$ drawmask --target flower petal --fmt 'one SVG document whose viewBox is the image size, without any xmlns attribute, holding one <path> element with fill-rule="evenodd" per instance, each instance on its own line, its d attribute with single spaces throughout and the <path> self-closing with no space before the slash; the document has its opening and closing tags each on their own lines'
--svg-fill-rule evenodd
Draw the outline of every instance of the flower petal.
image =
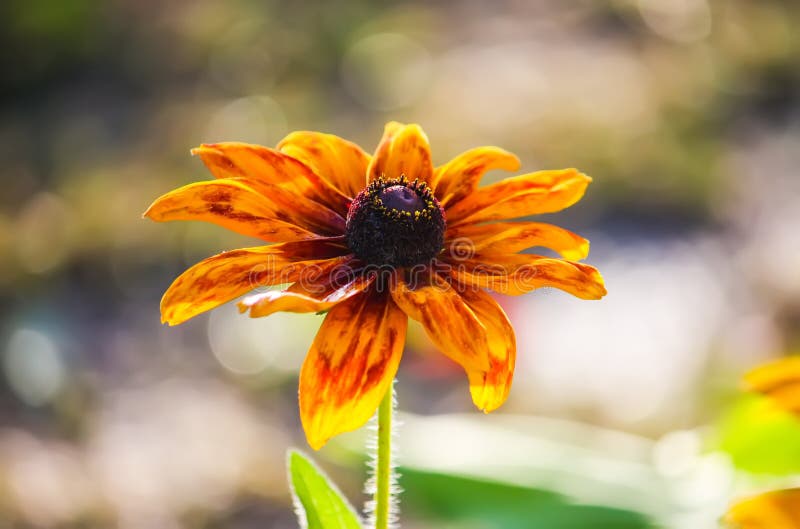
<svg viewBox="0 0 800 529">
<path fill-rule="evenodd" d="M 585 258 L 589 251 L 589 241 L 570 231 L 551 224 L 521 221 L 523 222 L 504 222 L 488 224 L 458 226 L 447 231 L 445 245 L 448 249 L 451 257 L 470 256 L 479 253 L 485 254 L 516 253 L 529 248 L 542 247 L 552 249 L 567 259 L 580 260 Z"/>
<path fill-rule="evenodd" d="M 773 491 L 740 501 L 731 507 L 726 515 L 722 520 L 725 526 L 731 529 L 800 529 L 800 488 Z"/>
<path fill-rule="evenodd" d="M 300 197 L 312 200 L 328 207 L 341 215 L 346 215 L 350 199 L 317 174 L 313 170 L 297 159 L 273 149 L 257 145 L 235 142 L 205 144 L 191 150 L 192 154 L 198 155 L 216 178 L 230 178 L 241 177 L 282 187 Z"/>
<path fill-rule="evenodd" d="M 292 132 L 278 144 L 277 149 L 286 154 L 299 160 L 308 166 L 318 175 L 325 179 L 347 196 L 353 197 L 366 187 L 366 171 L 371 157 L 357 145 L 334 135 L 307 131 Z"/>
<path fill-rule="evenodd" d="M 395 376 L 403 350 L 408 319 L 387 294 L 372 290 L 351 298 L 333 307 L 327 315 L 306 357 L 300 375 L 299 399 L 301 420 L 310 446 L 319 450 L 332 436 L 361 427 L 374 413 Z"/>
<path fill-rule="evenodd" d="M 391 286 L 391 295 L 399 307 L 410 317 L 420 322 L 433 343 L 447 356 L 460 365 L 469 373 L 476 371 L 488 371 L 490 367 L 486 330 L 474 312 L 466 303 L 454 286 L 434 273 L 415 274 L 409 278 L 398 277 Z"/>
<path fill-rule="evenodd" d="M 477 223 L 495 220 L 501 220 L 559 211 L 572 205 L 582 197 L 592 179 L 574 169 L 552 171 L 544 171 L 508 178 L 494 184 L 480 188 L 457 203 L 452 203 L 447 211 L 448 226 L 455 226 L 466 222 Z"/>
<path fill-rule="evenodd" d="M 174 190 L 156 199 L 143 215 L 155 221 L 192 220 L 211 222 L 245 235 L 258 237 L 270 242 L 278 242 L 311 238 L 320 235 L 338 235 L 344 232 L 344 219 L 329 209 L 293 195 L 280 187 L 251 182 L 237 178 L 193 183 Z"/>
<path fill-rule="evenodd" d="M 542 287 L 555 287 L 582 299 L 601 299 L 606 293 L 603 278 L 597 269 L 592 266 L 572 261 L 529 254 L 495 255 L 478 255 L 473 258 L 460 261 L 451 260 L 447 263 L 451 274 L 460 281 L 477 288 L 487 288 L 499 293 L 511 295 L 520 295 Z"/>
<path fill-rule="evenodd" d="M 492 297 L 484 291 L 467 288 L 462 288 L 461 294 L 466 304 L 478 318 L 486 330 L 488 345 L 488 357 L 490 366 L 488 371 L 468 371 L 471 395 L 476 406 L 487 413 L 496 409 L 506 401 L 511 385 L 514 371 L 516 354 L 516 343 L 514 330 L 504 311 Z"/>
<path fill-rule="evenodd" d="M 781 408 L 800 415 L 800 356 L 788 356 L 755 368 L 745 375 L 744 382 L 748 390 L 762 394 L 768 397 Z"/>
<path fill-rule="evenodd" d="M 457 203 L 474 192 L 477 188 L 481 178 L 488 170 L 501 169 L 508 171 L 517 171 L 520 167 L 520 161 L 516 155 L 497 147 L 490 146 L 471 149 L 457 156 L 447 163 L 436 168 L 431 186 L 443 207 Z"/>
<path fill-rule="evenodd" d="M 329 239 L 315 239 L 315 240 L 292 242 L 267 246 L 234 250 L 216 255 L 198 263 L 187 270 L 176 279 L 167 290 L 161 300 L 162 323 L 177 325 L 201 313 L 216 307 L 256 288 L 296 281 L 308 266 L 326 264 L 326 261 L 338 259 L 349 251 L 341 242 Z"/>
<path fill-rule="evenodd" d="M 252 295 L 239 302 L 240 312 L 250 311 L 250 317 L 263 317 L 281 311 L 302 313 L 326 311 L 338 304 L 366 290 L 374 282 L 374 275 L 366 275 L 351 267 L 352 260 L 334 264 L 333 268 L 317 267 L 316 273 L 317 277 L 322 276 L 323 281 L 315 282 L 311 276 L 304 273 L 299 281 L 283 291 L 268 291 Z"/>
<path fill-rule="evenodd" d="M 388 179 L 397 179 L 403 174 L 410 180 L 418 179 L 425 182 L 432 181 L 433 171 L 429 142 L 427 137 L 421 127 L 415 124 L 405 125 L 395 122 L 391 122 L 386 125 L 383 137 L 370 163 L 367 172 L 369 182 L 382 176 Z"/>
</svg>

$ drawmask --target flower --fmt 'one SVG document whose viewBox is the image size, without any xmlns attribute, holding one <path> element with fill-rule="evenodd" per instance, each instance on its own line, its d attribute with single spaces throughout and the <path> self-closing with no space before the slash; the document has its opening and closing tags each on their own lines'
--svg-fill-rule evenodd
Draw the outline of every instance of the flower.
<svg viewBox="0 0 800 529">
<path fill-rule="evenodd" d="M 428 139 L 419 125 L 389 122 L 373 157 L 352 143 L 333 135 L 311 132 L 291 132 L 275 149 L 240 143 L 205 144 L 193 150 L 217 179 L 187 185 L 158 198 L 143 215 L 156 221 L 202 220 L 275 244 L 225 252 L 198 263 L 179 276 L 164 294 L 161 304 L 162 321 L 173 326 L 260 287 L 291 283 L 285 290 L 266 290 L 246 297 L 238 306 L 255 318 L 277 312 L 327 312 L 301 369 L 299 387 L 300 416 L 309 444 L 317 450 L 333 436 L 362 426 L 373 414 L 395 376 L 403 352 L 408 316 L 420 322 L 435 345 L 466 371 L 474 404 L 488 413 L 506 401 L 513 375 L 516 350 L 514 331 L 505 313 L 485 289 L 516 296 L 543 286 L 557 287 L 583 299 L 598 299 L 607 292 L 597 269 L 577 262 L 588 255 L 588 240 L 551 224 L 508 219 L 559 211 L 579 201 L 592 179 L 574 169 L 536 172 L 508 178 L 481 188 L 478 184 L 486 170 L 517 171 L 520 163 L 515 155 L 495 147 L 474 148 L 437 167 L 433 167 Z M 532 247 L 547 247 L 561 255 L 560 259 L 519 252 Z"/>
<path fill-rule="evenodd" d="M 741 501 L 731 506 L 722 520 L 723 524 L 731 529 L 797 529 L 800 519 L 800 489 L 796 488 L 767 492 Z"/>
<path fill-rule="evenodd" d="M 745 375 L 743 381 L 746 390 L 763 395 L 769 399 L 776 407 L 800 416 L 800 356 L 786 356 L 754 368 Z"/>
</svg>

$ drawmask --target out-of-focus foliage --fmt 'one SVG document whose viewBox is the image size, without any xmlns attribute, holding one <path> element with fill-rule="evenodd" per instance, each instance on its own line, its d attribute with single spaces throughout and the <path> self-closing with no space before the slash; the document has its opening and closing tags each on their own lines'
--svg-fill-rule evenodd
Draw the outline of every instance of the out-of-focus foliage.
<svg viewBox="0 0 800 529">
<path fill-rule="evenodd" d="M 402 469 L 400 483 L 405 492 L 405 500 L 413 506 L 414 511 L 429 519 L 429 526 L 448 520 L 470 522 L 477 527 L 497 529 L 532 527 L 546 527 L 550 529 L 581 529 L 587 527 L 606 529 L 645 529 L 653 526 L 642 516 L 629 511 L 597 506 L 573 504 L 560 495 L 547 491 L 450 475 L 431 473 Z"/>
<path fill-rule="evenodd" d="M 800 423 L 795 416 L 783 410 L 772 401 L 761 397 L 748 397 L 742 399 L 733 406 L 723 418 L 719 426 L 719 447 L 731 456 L 733 463 L 739 468 L 752 472 L 779 475 L 800 474 Z"/>
</svg>

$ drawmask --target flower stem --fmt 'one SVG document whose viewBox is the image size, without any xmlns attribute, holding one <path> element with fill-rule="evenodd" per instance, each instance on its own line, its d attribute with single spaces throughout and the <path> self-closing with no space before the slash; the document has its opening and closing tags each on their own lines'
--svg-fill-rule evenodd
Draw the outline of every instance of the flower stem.
<svg viewBox="0 0 800 529">
<path fill-rule="evenodd" d="M 393 406 L 393 385 L 390 385 L 378 409 L 378 431 L 376 477 L 375 506 L 375 529 L 388 529 L 391 505 L 391 475 L 392 471 L 391 452 L 391 437 Z"/>
</svg>

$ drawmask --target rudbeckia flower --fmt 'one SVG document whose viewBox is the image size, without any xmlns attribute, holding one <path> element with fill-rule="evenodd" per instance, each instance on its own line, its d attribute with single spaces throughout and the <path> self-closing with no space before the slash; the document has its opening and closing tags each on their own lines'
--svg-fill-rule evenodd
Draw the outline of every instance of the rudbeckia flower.
<svg viewBox="0 0 800 529">
<path fill-rule="evenodd" d="M 205 144 L 193 150 L 217 179 L 187 185 L 158 198 L 144 215 L 156 221 L 202 220 L 275 244 L 223 252 L 192 266 L 173 282 L 161 301 L 162 321 L 173 326 L 256 289 L 238 305 L 252 317 L 263 317 L 278 311 L 327 313 L 300 370 L 299 409 L 309 444 L 317 450 L 333 436 L 360 427 L 372 416 L 395 377 L 404 346 L 408 317 L 419 321 L 434 344 L 466 372 L 474 405 L 488 413 L 506 401 L 513 375 L 516 350 L 514 331 L 505 313 L 486 289 L 516 296 L 549 285 L 584 299 L 598 299 L 607 292 L 597 269 L 578 262 L 588 254 L 588 240 L 551 224 L 510 219 L 559 211 L 579 201 L 592 179 L 574 169 L 533 172 L 479 188 L 480 177 L 490 169 L 519 170 L 519 158 L 497 147 L 474 148 L 435 168 L 427 138 L 420 126 L 389 122 L 373 156 L 352 143 L 332 135 L 313 132 L 292 132 L 274 148 L 238 143 Z M 532 247 L 547 247 L 561 255 L 557 258 L 519 252 Z M 285 290 L 266 290 L 260 287 L 290 284 Z"/>
</svg>

